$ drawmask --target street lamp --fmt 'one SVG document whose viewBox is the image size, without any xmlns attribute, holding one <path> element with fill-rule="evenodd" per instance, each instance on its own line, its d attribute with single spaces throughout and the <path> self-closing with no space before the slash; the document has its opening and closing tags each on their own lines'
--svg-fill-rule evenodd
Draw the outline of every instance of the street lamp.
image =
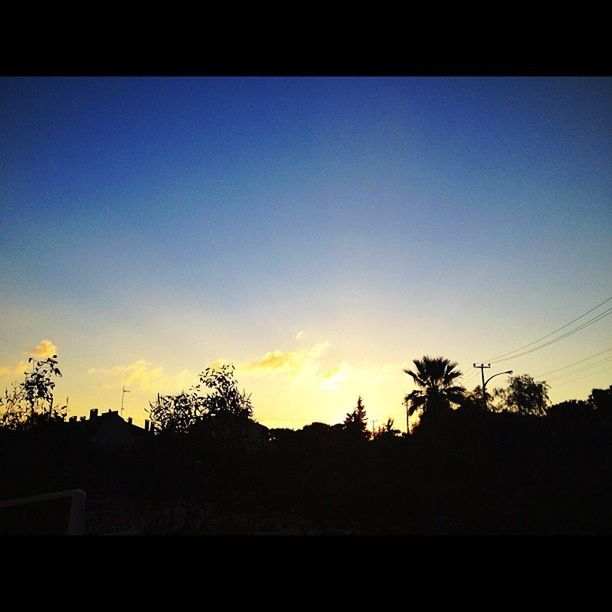
<svg viewBox="0 0 612 612">
<path fill-rule="evenodd" d="M 489 381 L 493 378 L 497 376 L 506 374 L 510 375 L 513 373 L 513 369 L 508 371 L 504 371 L 504 372 L 497 373 L 491 376 L 485 381 L 483 382 L 482 391 L 483 399 L 485 410 L 487 410 L 486 395 L 486 386 Z"/>
</svg>

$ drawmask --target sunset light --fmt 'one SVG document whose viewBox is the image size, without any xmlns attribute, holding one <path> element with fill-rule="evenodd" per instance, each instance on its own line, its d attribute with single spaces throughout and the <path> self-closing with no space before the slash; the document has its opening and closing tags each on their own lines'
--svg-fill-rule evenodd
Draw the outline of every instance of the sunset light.
<svg viewBox="0 0 612 612">
<path fill-rule="evenodd" d="M 324 424 L 383 439 L 398 439 L 426 413 L 478 410 L 544 417 L 552 406 L 570 400 L 587 400 L 594 389 L 607 390 L 612 383 L 612 192 L 612 79 L 601 77 L 26 77 L 0 77 L 0 236 L 0 389 L 9 390 L 34 374 L 36 363 L 58 359 L 48 414 L 62 405 L 68 425 L 111 411 L 146 433 L 170 425 L 172 411 L 185 410 L 182 433 L 199 421 L 179 401 L 201 402 L 196 409 L 216 416 L 217 404 L 196 395 L 220 388 L 265 432 L 305 429 L 304 440 Z M 452 519 L 436 514 L 435 530 Z M 35 415 L 31 383 L 29 411 Z M 483 391 L 481 381 L 495 374 Z"/>
</svg>

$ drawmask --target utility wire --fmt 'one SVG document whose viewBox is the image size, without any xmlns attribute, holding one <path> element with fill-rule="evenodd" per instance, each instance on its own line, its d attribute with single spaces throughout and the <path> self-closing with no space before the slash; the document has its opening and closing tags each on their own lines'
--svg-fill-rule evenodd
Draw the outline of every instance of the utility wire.
<svg viewBox="0 0 612 612">
<path fill-rule="evenodd" d="M 549 371 L 545 373 L 537 375 L 538 378 L 540 378 L 560 371 L 589 360 L 590 359 L 610 351 L 612 347 L 608 348 L 577 361 L 571 363 L 561 367 L 554 370 Z"/>
<path fill-rule="evenodd" d="M 511 355 L 507 357 L 488 360 L 491 363 L 499 363 L 520 357 L 531 353 L 546 347 L 570 336 L 596 323 L 600 320 L 611 314 L 612 314 L 612 308 L 609 309 L 587 321 L 579 326 L 545 343 L 525 351 Z"/>
<path fill-rule="evenodd" d="M 567 374 L 558 374 L 552 377 L 552 381 L 559 381 L 569 376 L 570 377 L 577 373 L 587 371 L 591 369 L 595 366 L 599 366 L 600 364 L 612 361 L 612 357 L 607 357 L 600 360 L 595 361 L 594 363 L 588 364 L 577 369 Z"/>
<path fill-rule="evenodd" d="M 481 384 L 480 377 L 480 372 L 476 369 L 471 369 L 465 376 L 463 381 L 463 385 L 467 390 L 468 387 L 473 385 L 478 386 Z"/>
<path fill-rule="evenodd" d="M 587 315 L 596 310 L 601 306 L 612 300 L 612 296 L 611 296 L 585 312 L 571 321 L 551 332 L 529 343 L 511 351 L 498 355 L 486 361 L 491 362 L 501 360 L 505 357 L 529 347 L 552 336 L 558 332 L 564 329 L 583 318 Z"/>
<path fill-rule="evenodd" d="M 590 378 L 596 375 L 604 372 L 609 371 L 609 366 L 606 367 L 602 369 L 591 373 L 585 376 L 580 377 L 576 379 L 569 379 L 555 385 L 557 387 L 562 386 L 566 384 L 577 382 L 585 379 Z"/>
<path fill-rule="evenodd" d="M 466 386 L 475 382 L 478 373 L 474 370 L 466 375 L 463 381 L 464 386 Z"/>
</svg>

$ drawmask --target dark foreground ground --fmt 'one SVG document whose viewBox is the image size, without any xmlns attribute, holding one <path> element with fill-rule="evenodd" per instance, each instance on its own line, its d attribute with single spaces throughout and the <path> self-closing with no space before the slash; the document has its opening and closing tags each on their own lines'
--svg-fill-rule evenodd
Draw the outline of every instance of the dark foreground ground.
<svg viewBox="0 0 612 612">
<path fill-rule="evenodd" d="M 95 449 L 85 439 L 60 428 L 18 434 L 0 431 L 0 500 L 79 487 L 87 492 L 86 533 L 94 535 L 129 534 L 245 534 L 254 535 L 307 534 L 612 534 L 612 438 L 609 418 L 595 414 L 558 418 L 536 418 L 489 414 L 467 415 L 453 414 L 446 422 L 420 428 L 412 436 L 367 442 L 344 437 L 331 428 L 307 432 L 281 432 L 259 450 L 246 450 L 191 437 L 146 436 L 129 451 Z"/>
</svg>

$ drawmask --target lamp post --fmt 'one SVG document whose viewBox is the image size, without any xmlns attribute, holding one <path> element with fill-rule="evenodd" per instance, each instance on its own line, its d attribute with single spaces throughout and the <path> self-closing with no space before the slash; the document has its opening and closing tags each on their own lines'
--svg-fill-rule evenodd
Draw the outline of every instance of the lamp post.
<svg viewBox="0 0 612 612">
<path fill-rule="evenodd" d="M 485 410 L 487 410 L 486 395 L 486 386 L 489 381 L 493 378 L 497 376 L 506 374 L 510 375 L 513 373 L 513 369 L 508 371 L 500 372 L 493 375 L 488 378 L 487 380 L 483 382 L 482 391 L 483 399 Z"/>
</svg>

